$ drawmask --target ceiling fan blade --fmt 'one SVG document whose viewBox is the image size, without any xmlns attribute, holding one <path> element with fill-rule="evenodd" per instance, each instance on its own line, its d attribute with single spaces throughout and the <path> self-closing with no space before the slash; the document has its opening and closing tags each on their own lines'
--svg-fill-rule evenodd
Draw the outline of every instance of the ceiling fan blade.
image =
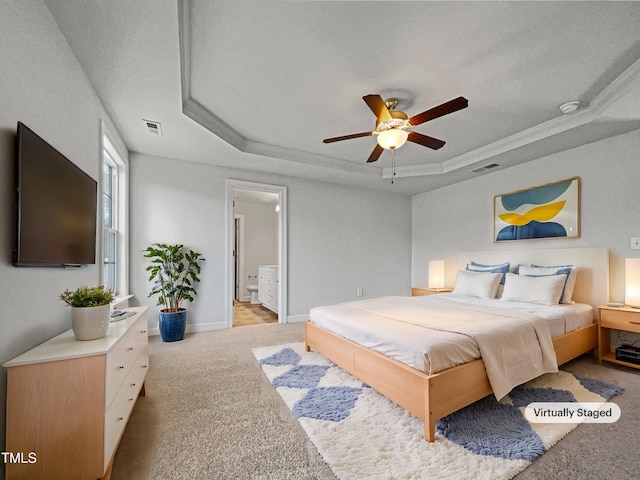
<svg viewBox="0 0 640 480">
<path fill-rule="evenodd" d="M 380 156 L 383 152 L 384 148 L 377 144 L 367 161 L 367 163 L 371 163 L 377 161 Z"/>
<path fill-rule="evenodd" d="M 416 143 L 432 149 L 436 150 L 444 146 L 446 142 L 438 139 L 415 132 L 412 131 L 408 133 L 408 140 L 414 143 Z"/>
<path fill-rule="evenodd" d="M 367 104 L 374 114 L 379 122 L 386 122 L 391 120 L 392 118 L 387 107 L 386 106 L 380 95 L 374 94 L 370 94 L 363 97 L 363 99 Z"/>
<path fill-rule="evenodd" d="M 331 143 L 350 139 L 364 137 L 373 135 L 373 132 L 369 131 L 370 132 L 365 132 L 354 134 L 344 136 L 325 139 L 324 138 L 323 143 Z"/>
<path fill-rule="evenodd" d="M 420 125 L 425 122 L 454 112 L 466 108 L 468 105 L 468 100 L 462 96 L 457 98 L 414 116 L 409 119 L 409 123 L 414 126 Z"/>
</svg>

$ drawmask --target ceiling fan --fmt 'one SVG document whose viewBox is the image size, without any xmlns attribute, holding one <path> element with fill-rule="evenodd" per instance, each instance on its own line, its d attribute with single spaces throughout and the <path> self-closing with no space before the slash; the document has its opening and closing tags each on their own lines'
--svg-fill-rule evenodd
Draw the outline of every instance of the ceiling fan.
<svg viewBox="0 0 640 480">
<path fill-rule="evenodd" d="M 445 142 L 441 140 L 409 130 L 413 127 L 434 119 L 468 107 L 468 100 L 463 97 L 459 97 L 409 118 L 403 111 L 394 110 L 398 102 L 397 98 L 390 98 L 385 101 L 378 94 L 369 94 L 362 98 L 376 116 L 376 129 L 372 131 L 325 139 L 323 143 L 331 143 L 350 139 L 377 135 L 377 144 L 367 161 L 369 163 L 377 161 L 384 149 L 395 150 L 408 141 L 436 150 L 444 146 Z"/>
</svg>

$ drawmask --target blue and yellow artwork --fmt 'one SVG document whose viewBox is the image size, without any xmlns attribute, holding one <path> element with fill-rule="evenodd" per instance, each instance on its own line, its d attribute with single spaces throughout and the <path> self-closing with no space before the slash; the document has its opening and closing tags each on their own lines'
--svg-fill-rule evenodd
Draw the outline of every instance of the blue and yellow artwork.
<svg viewBox="0 0 640 480">
<path fill-rule="evenodd" d="M 519 240 L 579 237 L 579 201 L 580 187 L 579 176 L 563 181 L 503 195 L 496 196 L 494 200 L 495 242 Z"/>
</svg>

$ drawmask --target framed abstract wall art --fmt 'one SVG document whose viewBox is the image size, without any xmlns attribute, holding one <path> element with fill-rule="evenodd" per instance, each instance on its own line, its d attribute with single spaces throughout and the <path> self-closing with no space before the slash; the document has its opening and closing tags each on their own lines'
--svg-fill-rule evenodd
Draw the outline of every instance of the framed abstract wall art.
<svg viewBox="0 0 640 480">
<path fill-rule="evenodd" d="M 494 242 L 541 239 L 575 238 L 580 236 L 580 177 L 574 177 L 569 179 L 545 185 L 496 196 L 494 198 Z"/>
</svg>

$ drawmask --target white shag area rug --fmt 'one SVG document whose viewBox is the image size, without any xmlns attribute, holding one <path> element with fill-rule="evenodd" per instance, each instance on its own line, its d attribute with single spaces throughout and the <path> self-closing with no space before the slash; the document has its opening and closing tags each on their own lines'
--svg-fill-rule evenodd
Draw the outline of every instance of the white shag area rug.
<svg viewBox="0 0 640 480">
<path fill-rule="evenodd" d="M 563 401 L 595 402 L 607 400 L 622 392 L 620 388 L 598 381 L 582 378 L 563 372 L 545 375 L 515 389 L 499 403 L 490 396 L 438 421 L 435 442 L 425 442 L 423 422 L 349 374 L 316 352 L 306 352 L 304 342 L 257 348 L 252 351 L 267 377 L 288 406 L 333 472 L 340 480 L 411 479 L 511 479 L 578 425 L 568 423 L 530 424 L 524 417 L 524 409 L 530 402 Z"/>
</svg>

